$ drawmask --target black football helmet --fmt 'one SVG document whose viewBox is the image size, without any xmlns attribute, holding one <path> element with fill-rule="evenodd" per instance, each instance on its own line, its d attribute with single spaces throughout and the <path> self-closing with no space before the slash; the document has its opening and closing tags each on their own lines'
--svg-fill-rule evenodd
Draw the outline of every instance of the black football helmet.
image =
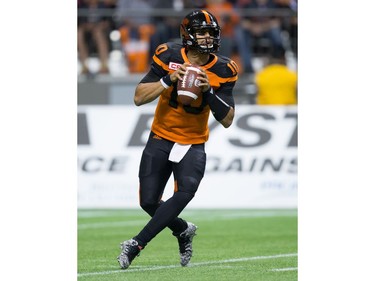
<svg viewBox="0 0 375 281">
<path fill-rule="evenodd" d="M 184 46 L 193 49 L 197 50 L 201 53 L 214 53 L 218 51 L 220 46 L 220 35 L 221 29 L 215 16 L 205 10 L 195 10 L 186 16 L 182 21 L 180 28 L 180 35 Z M 196 38 L 196 33 L 203 30 L 209 31 L 210 35 L 213 40 L 213 44 L 207 45 L 199 45 Z"/>
</svg>

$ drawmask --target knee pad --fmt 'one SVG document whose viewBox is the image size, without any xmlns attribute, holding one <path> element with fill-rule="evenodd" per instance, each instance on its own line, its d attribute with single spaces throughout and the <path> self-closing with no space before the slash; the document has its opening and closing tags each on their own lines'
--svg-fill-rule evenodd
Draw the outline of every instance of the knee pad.
<svg viewBox="0 0 375 281">
<path fill-rule="evenodd" d="M 151 216 L 153 216 L 155 213 L 160 204 L 159 202 L 153 202 L 141 200 L 140 204 L 141 208 Z"/>
<path fill-rule="evenodd" d="M 183 176 L 181 180 L 177 182 L 178 186 L 177 190 L 192 194 L 193 198 L 194 196 L 200 183 L 200 181 L 193 177 L 189 176 Z"/>
</svg>

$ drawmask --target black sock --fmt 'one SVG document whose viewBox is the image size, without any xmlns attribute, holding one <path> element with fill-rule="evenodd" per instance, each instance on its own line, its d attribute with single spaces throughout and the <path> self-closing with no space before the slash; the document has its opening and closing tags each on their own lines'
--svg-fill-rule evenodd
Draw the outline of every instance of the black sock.
<svg viewBox="0 0 375 281">
<path fill-rule="evenodd" d="M 133 238 L 143 247 L 145 247 L 149 241 L 150 241 L 167 226 L 171 228 L 176 233 L 182 232 L 186 229 L 187 225 L 185 221 L 181 219 L 175 220 L 177 217 L 190 201 L 193 197 L 193 195 L 189 193 L 178 191 L 172 197 L 162 204 L 156 211 L 154 215 L 151 219 L 138 235 Z"/>
</svg>

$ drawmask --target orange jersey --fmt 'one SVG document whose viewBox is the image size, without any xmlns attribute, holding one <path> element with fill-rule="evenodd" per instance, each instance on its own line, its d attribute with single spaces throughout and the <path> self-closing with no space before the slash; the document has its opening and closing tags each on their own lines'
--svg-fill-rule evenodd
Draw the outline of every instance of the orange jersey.
<svg viewBox="0 0 375 281">
<path fill-rule="evenodd" d="M 160 95 L 151 129 L 154 133 L 165 139 L 183 144 L 198 144 L 206 142 L 209 136 L 208 121 L 210 109 L 203 96 L 198 97 L 192 104 L 188 106 L 178 103 L 177 98 L 177 83 L 173 83 L 171 87 L 163 91 Z M 205 65 L 200 67 L 205 70 L 209 78 L 210 84 L 215 91 L 216 95 L 234 108 L 234 101 L 232 91 L 236 82 L 238 68 L 236 64 L 228 58 L 218 55 L 211 54 L 209 62 Z M 142 79 L 140 83 L 147 83 L 159 81 L 162 77 L 175 71 L 179 66 L 186 62 L 190 63 L 185 52 L 185 48 L 180 44 L 174 43 L 167 43 L 159 46 L 156 50 L 151 64 L 151 68 L 147 75 Z"/>
</svg>

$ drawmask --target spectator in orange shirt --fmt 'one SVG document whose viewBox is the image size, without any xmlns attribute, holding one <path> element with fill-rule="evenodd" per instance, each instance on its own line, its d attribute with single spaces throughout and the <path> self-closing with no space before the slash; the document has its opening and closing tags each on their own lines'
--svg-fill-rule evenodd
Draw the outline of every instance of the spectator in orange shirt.
<svg viewBox="0 0 375 281">
<path fill-rule="evenodd" d="M 134 73 L 141 73 L 147 71 L 149 60 L 149 53 L 150 39 L 154 31 L 151 18 L 149 14 L 152 9 L 152 7 L 149 0 L 117 0 L 117 9 L 116 13 L 119 23 L 119 28 L 124 56 L 125 56 L 129 72 Z M 138 10 L 144 13 L 142 16 L 138 15 L 134 16 L 131 15 L 132 10 L 136 11 Z"/>
<path fill-rule="evenodd" d="M 216 15 L 218 21 L 221 28 L 221 37 L 220 54 L 221 54 L 227 57 L 231 57 L 233 48 L 234 38 L 234 29 L 237 24 L 239 24 L 240 18 L 234 9 L 232 4 L 226 0 L 206 0 L 206 9 L 212 13 Z"/>
<path fill-rule="evenodd" d="M 250 56 L 245 54 L 240 50 L 248 49 L 249 47 L 244 40 L 242 36 L 235 37 L 236 32 L 243 34 L 241 24 L 241 17 L 237 12 L 234 6 L 230 1 L 226 0 L 206 0 L 206 9 L 216 15 L 220 25 L 222 27 L 221 34 L 221 43 L 219 52 L 223 55 L 229 57 L 233 59 L 234 51 L 239 51 L 240 61 L 238 61 L 238 65 L 240 66 L 241 70 L 240 72 L 253 73 L 253 69 Z"/>
</svg>

